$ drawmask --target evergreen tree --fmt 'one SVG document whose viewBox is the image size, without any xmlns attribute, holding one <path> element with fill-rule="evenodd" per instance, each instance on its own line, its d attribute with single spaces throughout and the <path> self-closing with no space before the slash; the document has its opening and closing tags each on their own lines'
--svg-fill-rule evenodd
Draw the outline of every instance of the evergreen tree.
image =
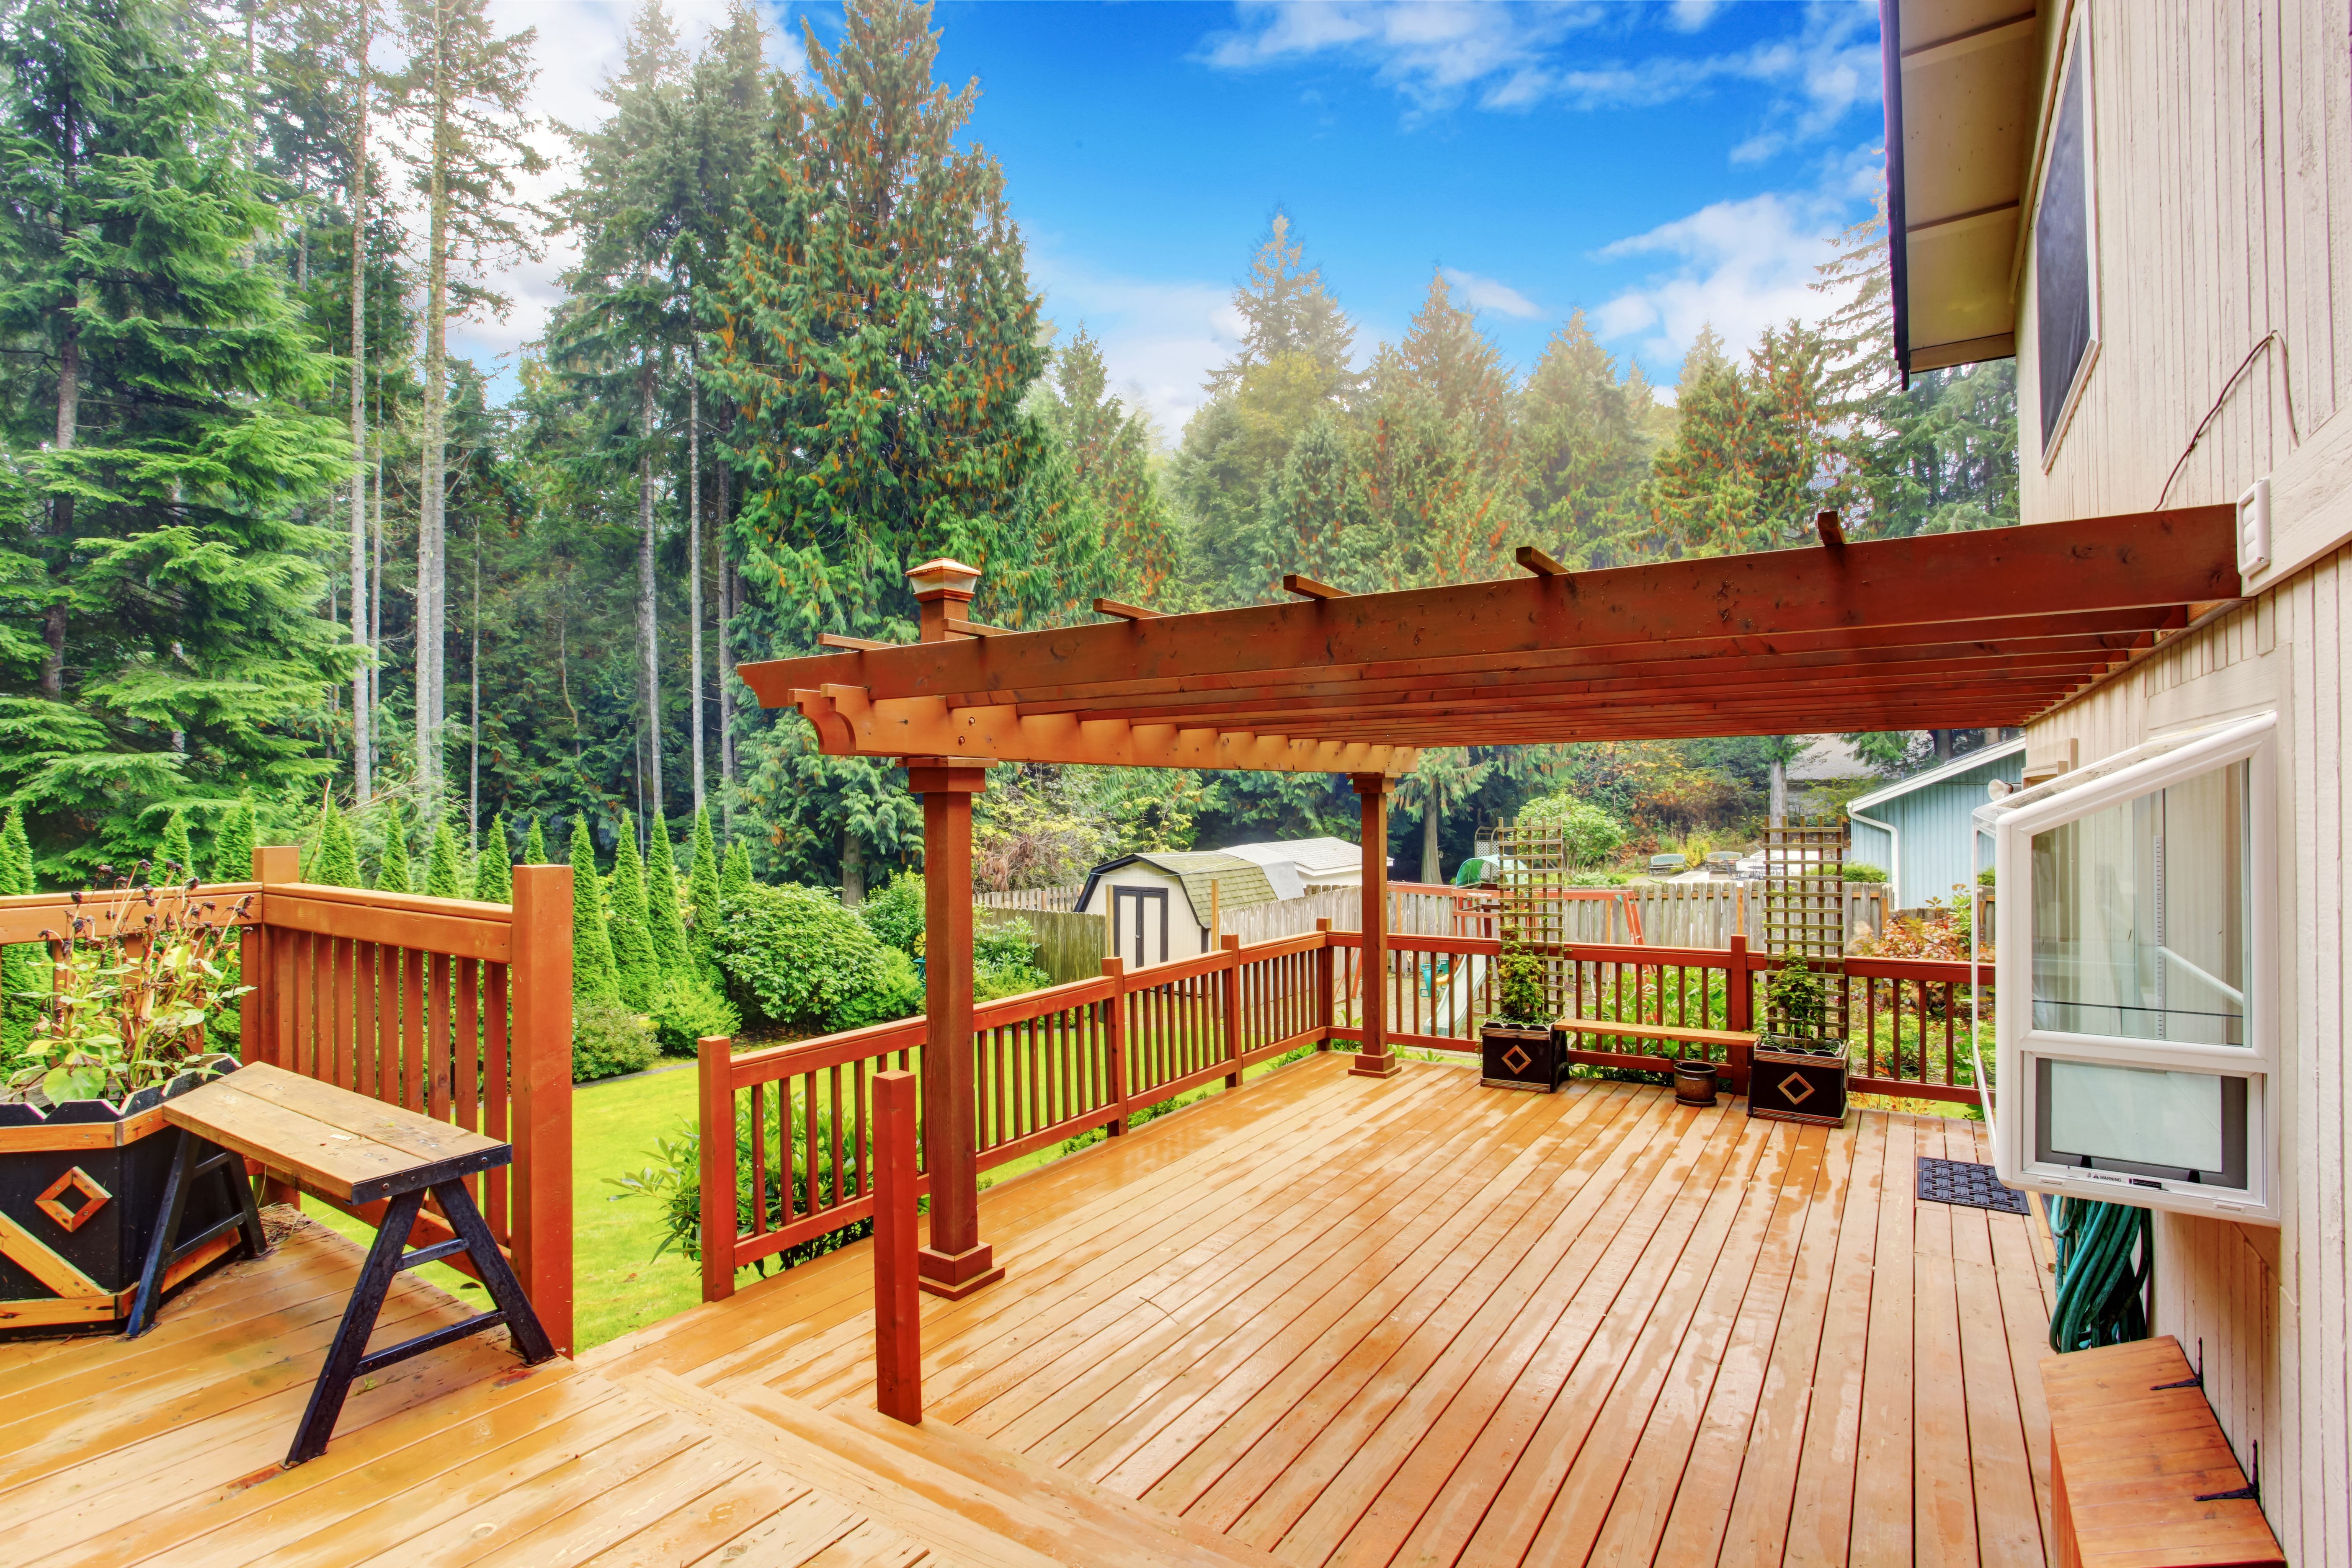
<svg viewBox="0 0 2352 1568">
<path fill-rule="evenodd" d="M 1047 399 L 1047 423 L 1067 456 L 1073 484 L 1090 500 L 1107 552 L 1111 592 L 1148 600 L 1156 595 L 1174 568 L 1175 524 L 1152 471 L 1153 433 L 1143 412 L 1127 410 L 1119 398 L 1108 393 L 1108 370 L 1098 343 L 1081 324 L 1068 346 L 1054 354 L 1054 396 Z"/>
<path fill-rule="evenodd" d="M 330 795 L 323 806 L 313 863 L 306 880 L 321 885 L 342 888 L 359 888 L 361 884 L 356 846 L 349 821 Z"/>
<path fill-rule="evenodd" d="M 636 826 L 633 813 L 623 812 L 610 885 L 609 924 L 621 1003 L 634 1012 L 647 1011 L 661 978 L 660 964 L 651 934 L 644 862 L 636 848 Z"/>
<path fill-rule="evenodd" d="M 477 860 L 471 895 L 475 900 L 510 905 L 513 901 L 513 862 L 502 813 L 494 815 Z"/>
<path fill-rule="evenodd" d="M 573 871 L 573 972 L 575 1004 L 617 1004 L 620 999 L 619 979 L 603 882 L 597 871 L 593 838 L 584 814 L 574 817 L 568 853 Z"/>
<path fill-rule="evenodd" d="M 1281 600 L 1281 576 L 1293 571 L 1353 592 L 1369 592 L 1380 585 L 1382 572 L 1381 553 L 1386 540 L 1374 523 L 1363 486 L 1360 458 L 1343 424 L 1328 414 L 1318 414 L 1292 444 L 1277 472 L 1269 477 L 1249 546 L 1250 599 Z"/>
<path fill-rule="evenodd" d="M 463 847 L 449 822 L 445 818 L 436 824 L 431 841 L 425 891 L 427 896 L 442 898 L 460 898 L 467 884 Z"/>
<path fill-rule="evenodd" d="M 169 882 L 184 883 L 196 876 L 184 811 L 175 808 L 169 815 L 153 866 L 152 879 L 159 884 Z"/>
<path fill-rule="evenodd" d="M 246 132 L 220 84 L 239 79 L 218 38 L 199 16 L 148 0 L 29 0 L 0 11 L 0 50 L 13 68 L 0 144 L 0 330 L 12 347 L 0 372 L 0 423 L 10 456 L 0 493 L 0 785 L 41 823 L 72 834 L 59 855 L 83 865 L 142 857 L 155 843 L 157 802 L 226 795 L 245 780 L 284 790 L 331 769 L 296 731 L 331 684 L 349 678 L 355 657 L 340 627 L 319 614 L 331 533 L 297 521 L 342 474 L 349 450 L 333 422 L 301 407 L 331 385 L 332 363 L 316 352 L 274 270 L 252 264 L 255 248 L 274 239 L 279 220 L 248 160 Z"/>
<path fill-rule="evenodd" d="M 258 834 L 256 806 L 249 794 L 241 795 L 215 834 L 211 880 L 226 883 L 250 881 L 254 873 L 253 858 Z"/>
<path fill-rule="evenodd" d="M 375 885 L 378 889 L 404 892 L 413 891 L 413 876 L 407 841 L 409 830 L 404 808 L 397 799 L 387 801 L 383 847 Z"/>
<path fill-rule="evenodd" d="M 1505 544 L 1524 535 L 1511 423 L 1512 390 L 1498 351 L 1470 312 L 1454 304 L 1447 279 L 1438 271 L 1402 343 L 1381 351 L 1370 373 L 1372 448 L 1367 489 L 1374 515 L 1388 536 L 1381 556 L 1385 589 L 1496 576 L 1509 559 Z"/>
<path fill-rule="evenodd" d="M 706 373 L 737 409 L 729 446 L 747 493 L 732 531 L 754 574 L 778 585 L 768 609 L 777 633 L 797 642 L 824 628 L 905 635 L 913 616 L 903 570 L 935 555 L 992 563 L 1045 438 L 1022 400 L 1042 367 L 1037 300 L 1026 283 L 1020 237 L 1004 207 L 1002 170 L 991 156 L 956 145 L 977 100 L 976 87 L 953 94 L 930 80 L 938 46 L 926 8 L 900 0 L 848 0 L 839 48 L 829 51 L 803 24 L 810 86 L 777 80 L 773 144 L 743 202 L 744 236 L 718 298 L 719 353 Z M 1013 620 L 1026 607 L 984 578 L 979 615 Z"/>
<path fill-rule="evenodd" d="M 25 994 L 44 989 L 45 952 L 39 943 L 19 943 L 0 947 L 0 1059 L 12 1063 L 30 1040 L 39 1004 Z M 29 841 L 18 809 L 11 807 L 0 820 L 0 898 L 36 892 Z"/>
<path fill-rule="evenodd" d="M 1206 389 L 1218 395 L 1237 391 L 1251 370 L 1271 364 L 1284 356 L 1297 356 L 1312 369 L 1324 397 L 1345 397 L 1355 389 L 1356 379 L 1350 367 L 1354 327 L 1324 285 L 1318 267 L 1302 268 L 1303 247 L 1292 235 L 1288 215 L 1277 209 L 1250 263 L 1247 280 L 1234 289 L 1233 306 L 1244 323 L 1243 347 L 1213 374 Z"/>
<path fill-rule="evenodd" d="M 1580 310 L 1553 335 L 1528 382 L 1521 400 L 1519 438 L 1529 518 L 1538 542 L 1558 558 L 1581 570 L 1628 563 L 1647 522 L 1639 494 L 1649 466 L 1631 398 L 1633 389 L 1617 379 L 1613 363 L 1595 340 Z"/>
<path fill-rule="evenodd" d="M 740 838 L 730 844 L 724 859 L 719 886 L 721 906 L 747 896 L 753 883 L 752 870 L 748 848 Z"/>
<path fill-rule="evenodd" d="M 523 865 L 549 865 L 546 844 L 540 817 L 535 815 L 530 819 L 527 837 Z"/>
<path fill-rule="evenodd" d="M 692 972 L 713 984 L 719 979 L 714 954 L 715 935 L 719 922 L 720 873 L 708 808 L 697 813 L 687 897 L 692 917 L 688 928 L 688 952 Z"/>
<path fill-rule="evenodd" d="M 649 847 L 645 871 L 649 931 L 658 977 L 664 981 L 686 978 L 690 973 L 686 929 L 680 912 L 674 848 L 669 839 L 666 822 L 657 816 L 649 819 Z"/>
</svg>

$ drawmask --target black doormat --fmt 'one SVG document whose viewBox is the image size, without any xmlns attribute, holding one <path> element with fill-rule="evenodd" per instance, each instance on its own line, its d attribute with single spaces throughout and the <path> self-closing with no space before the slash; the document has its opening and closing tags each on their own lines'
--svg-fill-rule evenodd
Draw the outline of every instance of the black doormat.
<svg viewBox="0 0 2352 1568">
<path fill-rule="evenodd" d="M 1991 1165 L 1921 1157 L 1917 1162 L 1916 1194 L 1919 1199 L 2021 1215 L 2031 1213 L 2024 1194 L 2000 1183 Z"/>
</svg>

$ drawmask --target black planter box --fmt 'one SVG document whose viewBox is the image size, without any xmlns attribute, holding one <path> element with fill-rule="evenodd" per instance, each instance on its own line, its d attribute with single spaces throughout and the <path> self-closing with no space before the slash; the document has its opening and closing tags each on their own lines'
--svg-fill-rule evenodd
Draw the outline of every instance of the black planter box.
<svg viewBox="0 0 2352 1568">
<path fill-rule="evenodd" d="M 1751 1117 L 1826 1126 L 1842 1126 L 1847 1109 L 1848 1058 L 1841 1047 L 1767 1035 L 1759 1037 L 1750 1058 L 1748 1110 Z"/>
<path fill-rule="evenodd" d="M 1555 1093 L 1566 1072 L 1562 1034 L 1548 1026 L 1525 1026 L 1491 1023 L 1481 1026 L 1482 1085 Z"/>
<path fill-rule="evenodd" d="M 236 1068 L 235 1059 L 219 1056 L 159 1087 L 141 1090 L 121 1102 L 75 1100 L 44 1111 L 23 1103 L 0 1103 L 0 1338 L 41 1333 L 109 1331 L 123 1319 L 162 1215 L 164 1189 L 178 1136 L 160 1113 L 163 1100 Z M 190 1236 L 235 1212 L 217 1176 L 198 1183 L 189 1199 L 182 1234 Z M 51 1259 L 61 1260 L 100 1292 L 93 1297 Z M 61 1291 L 27 1260 L 68 1284 Z M 222 1239 L 224 1255 L 236 1245 L 233 1236 Z"/>
</svg>

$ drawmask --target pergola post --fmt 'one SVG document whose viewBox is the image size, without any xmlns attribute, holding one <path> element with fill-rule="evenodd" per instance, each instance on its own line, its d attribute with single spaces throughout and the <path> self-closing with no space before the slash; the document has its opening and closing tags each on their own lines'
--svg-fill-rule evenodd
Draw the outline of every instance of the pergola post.
<svg viewBox="0 0 2352 1568">
<path fill-rule="evenodd" d="M 925 1167 L 930 1181 L 930 1235 L 917 1261 L 923 1291 L 953 1300 L 967 1296 L 1004 1275 L 979 1235 L 975 1066 L 972 1038 L 972 910 L 971 863 L 972 799 L 985 785 L 982 766 L 940 757 L 905 757 L 910 788 L 922 798 L 925 850 L 927 1037 L 921 1079 Z M 951 561 L 940 559 L 908 572 L 920 609 L 922 640 L 945 640 L 950 616 L 961 616 L 974 595 L 979 571 Z"/>
<path fill-rule="evenodd" d="M 1395 1075 L 1398 1064 L 1388 1049 L 1386 1018 L 1388 969 L 1388 876 L 1387 805 L 1393 781 L 1382 773 L 1349 775 L 1360 805 L 1362 860 L 1361 1029 L 1359 1056 L 1350 1069 L 1352 1074 L 1384 1078 Z"/>
</svg>

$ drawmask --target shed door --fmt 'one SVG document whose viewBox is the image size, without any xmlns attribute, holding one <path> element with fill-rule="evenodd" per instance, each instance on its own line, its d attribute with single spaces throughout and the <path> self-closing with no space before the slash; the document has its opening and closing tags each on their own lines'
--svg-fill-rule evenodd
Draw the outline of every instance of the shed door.
<svg viewBox="0 0 2352 1568">
<path fill-rule="evenodd" d="M 1134 969 L 1165 962 L 1168 956 L 1169 897 L 1167 889 L 1112 886 L 1112 947 Z"/>
</svg>

